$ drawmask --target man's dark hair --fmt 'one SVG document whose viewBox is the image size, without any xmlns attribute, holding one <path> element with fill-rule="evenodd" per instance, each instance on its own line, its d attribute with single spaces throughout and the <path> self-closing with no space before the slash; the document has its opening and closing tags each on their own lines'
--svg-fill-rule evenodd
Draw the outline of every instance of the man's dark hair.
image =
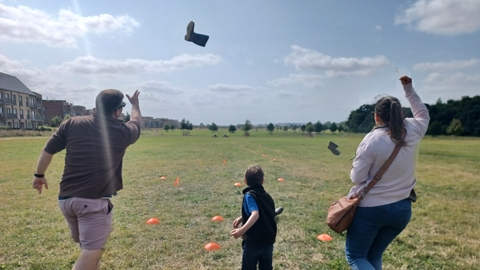
<svg viewBox="0 0 480 270">
<path fill-rule="evenodd" d="M 97 95 L 96 100 L 96 111 L 101 114 L 105 115 L 109 115 L 111 114 L 116 110 L 120 108 L 125 106 L 125 102 L 123 102 L 124 94 L 118 90 L 112 89 L 107 89 L 102 91 Z"/>
<path fill-rule="evenodd" d="M 261 167 L 257 165 L 251 165 L 253 166 L 249 166 L 245 172 L 245 176 L 246 182 L 248 186 L 262 185 L 262 182 L 264 177 L 264 173 Z"/>
</svg>

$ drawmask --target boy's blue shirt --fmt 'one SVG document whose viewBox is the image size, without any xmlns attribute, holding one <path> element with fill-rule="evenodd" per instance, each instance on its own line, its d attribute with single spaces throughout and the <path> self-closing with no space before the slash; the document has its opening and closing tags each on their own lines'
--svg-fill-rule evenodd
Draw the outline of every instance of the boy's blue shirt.
<svg viewBox="0 0 480 270">
<path fill-rule="evenodd" d="M 248 216 L 250 216 L 253 211 L 259 211 L 258 206 L 255 200 L 250 194 L 246 193 L 245 196 L 245 201 L 243 206 L 245 211 Z"/>
</svg>

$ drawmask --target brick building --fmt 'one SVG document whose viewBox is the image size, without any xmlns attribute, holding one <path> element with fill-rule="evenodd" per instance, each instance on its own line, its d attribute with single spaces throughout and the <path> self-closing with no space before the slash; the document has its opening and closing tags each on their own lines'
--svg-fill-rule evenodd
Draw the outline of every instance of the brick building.
<svg viewBox="0 0 480 270">
<path fill-rule="evenodd" d="M 72 104 L 67 102 L 66 100 L 42 100 L 43 109 L 44 123 L 46 126 L 50 126 L 52 124 L 51 120 L 55 117 L 59 117 L 62 121 L 64 119 L 67 114 L 71 116 L 72 108 Z"/>
</svg>

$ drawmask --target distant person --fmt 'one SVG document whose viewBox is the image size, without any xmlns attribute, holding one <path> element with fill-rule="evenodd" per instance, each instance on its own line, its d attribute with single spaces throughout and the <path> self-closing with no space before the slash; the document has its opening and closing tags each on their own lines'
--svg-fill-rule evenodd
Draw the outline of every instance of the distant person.
<svg viewBox="0 0 480 270">
<path fill-rule="evenodd" d="M 132 97 L 126 95 L 132 106 L 130 120 L 126 123 L 119 118 L 125 105 L 123 101 L 124 96 L 120 91 L 109 89 L 100 92 L 96 98 L 96 112 L 92 115 L 72 117 L 62 123 L 57 130 L 49 139 L 40 155 L 33 181 L 33 187 L 41 193 L 44 184 L 48 190 L 48 183 L 44 175 L 55 154 L 66 148 L 65 164 L 60 186 L 60 190 L 58 198 L 60 208 L 69 226 L 73 240 L 80 245 L 81 253 L 72 269 L 81 270 L 100 269 L 100 259 L 111 230 L 113 207 L 109 199 L 123 188 L 122 175 L 122 163 L 126 148 L 137 141 L 140 135 L 141 114 L 138 100 L 139 90 L 135 91 Z"/>
<path fill-rule="evenodd" d="M 415 167 L 419 144 L 426 132 L 430 119 L 428 110 L 413 88 L 411 78 L 405 76 L 400 78 L 406 97 L 410 104 L 414 118 L 404 118 L 403 111 L 398 99 L 390 96 L 384 97 L 378 100 L 375 106 L 374 113 L 375 126 L 371 132 L 366 135 L 358 147 L 350 175 L 351 179 L 357 186 L 356 195 L 360 192 L 380 169 L 393 151 L 396 144 L 402 144 L 400 151 L 379 182 L 375 184 L 361 202 L 357 209 L 353 220 L 347 231 L 346 240 L 346 257 L 351 268 L 363 270 L 371 269 L 382 270 L 382 255 L 385 250 L 398 234 L 400 234 L 407 225 L 411 217 L 411 202 L 410 195 L 416 183 Z"/>
<path fill-rule="evenodd" d="M 246 169 L 244 182 L 249 186 L 243 190 L 242 215 L 233 222 L 233 230 L 229 233 L 235 238 L 243 237 L 242 246 L 243 250 L 242 261 L 242 270 L 257 269 L 257 263 L 260 270 L 268 269 L 272 269 L 273 245 L 276 239 L 277 227 L 275 220 L 275 207 L 273 199 L 265 190 L 263 186 L 264 178 L 264 173 L 260 166 L 254 165 Z M 242 227 L 239 223 L 243 223 Z"/>
</svg>

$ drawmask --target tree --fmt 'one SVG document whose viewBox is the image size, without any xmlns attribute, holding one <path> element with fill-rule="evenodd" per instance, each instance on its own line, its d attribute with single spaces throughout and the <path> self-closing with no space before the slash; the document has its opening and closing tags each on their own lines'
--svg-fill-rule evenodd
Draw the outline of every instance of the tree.
<svg viewBox="0 0 480 270">
<path fill-rule="evenodd" d="M 206 126 L 202 123 L 200 123 L 200 127 L 199 125 L 200 129 L 206 128 L 204 127 Z"/>
<path fill-rule="evenodd" d="M 175 127 L 172 123 L 170 126 L 170 130 L 174 131 Z"/>
<path fill-rule="evenodd" d="M 342 132 L 344 130 L 343 125 L 339 125 L 338 130 L 340 132 Z"/>
<path fill-rule="evenodd" d="M 237 129 L 235 125 L 230 125 L 228 129 L 229 132 L 232 133 L 236 132 Z"/>
<path fill-rule="evenodd" d="M 300 130 L 301 128 L 302 134 L 304 133 L 306 129 L 306 125 L 301 125 Z"/>
<path fill-rule="evenodd" d="M 275 126 L 271 123 L 270 122 L 267 126 L 267 130 L 268 130 L 270 134 L 273 134 L 274 129 L 275 131 Z"/>
<path fill-rule="evenodd" d="M 189 122 L 189 120 L 182 119 L 180 123 L 180 129 L 182 130 L 182 134 L 183 136 L 187 136 L 191 134 L 190 133 L 189 131 L 193 129 L 193 125 Z"/>
<path fill-rule="evenodd" d="M 426 133 L 429 135 L 436 136 L 441 135 L 443 133 L 443 129 L 442 124 L 438 121 L 434 121 L 428 128 Z"/>
<path fill-rule="evenodd" d="M 62 120 L 59 116 L 54 116 L 50 121 L 50 126 L 53 127 L 57 127 L 61 124 Z"/>
<path fill-rule="evenodd" d="M 167 124 L 165 124 L 163 128 L 167 133 L 170 129 L 170 126 Z"/>
<path fill-rule="evenodd" d="M 315 132 L 320 133 L 322 132 L 323 128 L 323 126 L 320 121 L 317 121 L 314 126 Z"/>
<path fill-rule="evenodd" d="M 251 122 L 247 119 L 243 127 L 242 128 L 243 132 L 244 130 L 244 135 L 246 136 L 250 136 L 249 135 L 248 131 L 252 129 L 252 125 Z"/>
<path fill-rule="evenodd" d="M 337 126 L 335 122 L 333 122 L 330 126 L 330 131 L 332 132 L 336 132 L 337 130 Z"/>
<path fill-rule="evenodd" d="M 123 120 L 126 122 L 130 121 L 130 116 L 128 112 L 127 111 L 126 115 L 125 115 Z"/>
<path fill-rule="evenodd" d="M 67 120 L 71 117 L 70 114 L 66 114 L 63 119 L 63 121 Z"/>
<path fill-rule="evenodd" d="M 294 125 L 293 124 L 292 129 L 295 133 L 298 127 L 297 125 Z"/>
<path fill-rule="evenodd" d="M 208 129 L 212 131 L 212 132 L 216 132 L 218 129 L 218 127 L 213 121 L 211 125 L 208 125 Z"/>
<path fill-rule="evenodd" d="M 288 131 L 288 126 L 284 126 L 283 129 L 283 131 L 286 131 L 284 132 Z"/>
<path fill-rule="evenodd" d="M 366 133 L 370 131 L 373 127 L 375 123 L 372 114 L 374 110 L 375 105 L 369 105 L 365 104 L 359 107 L 361 108 L 351 112 L 347 121 L 346 124 L 350 132 L 361 133 Z"/>
<path fill-rule="evenodd" d="M 463 128 L 461 123 L 459 119 L 456 119 L 454 118 L 451 123 L 449 127 L 446 130 L 448 135 L 453 135 L 458 136 L 462 134 L 463 132 Z"/>
<path fill-rule="evenodd" d="M 314 125 L 310 122 L 308 122 L 305 129 L 308 132 L 309 136 L 312 136 L 312 134 L 315 130 L 315 129 Z"/>
<path fill-rule="evenodd" d="M 332 122 L 328 121 L 324 123 L 323 126 L 323 130 L 329 130 L 330 128 L 331 123 Z"/>
</svg>

